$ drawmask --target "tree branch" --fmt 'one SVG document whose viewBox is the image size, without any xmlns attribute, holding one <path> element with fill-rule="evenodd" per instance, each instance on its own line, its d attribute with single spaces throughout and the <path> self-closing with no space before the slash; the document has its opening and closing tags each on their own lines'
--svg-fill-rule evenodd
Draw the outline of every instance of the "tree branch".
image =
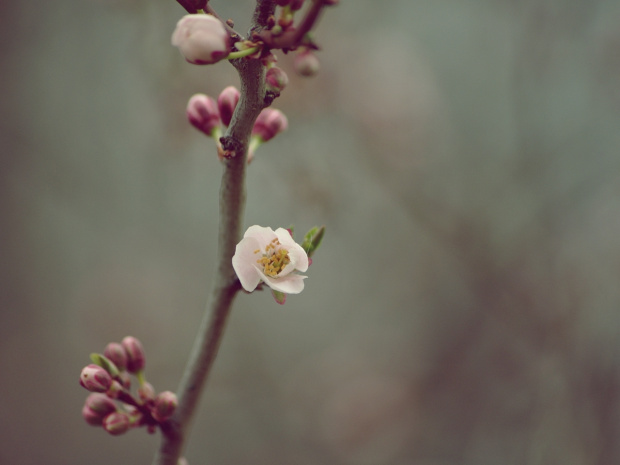
<svg viewBox="0 0 620 465">
<path fill-rule="evenodd" d="M 254 122 L 265 105 L 265 70 L 259 59 L 241 59 L 232 61 L 240 76 L 241 96 L 226 134 L 221 140 L 223 148 L 231 153 L 224 161 L 224 169 L 220 191 L 220 214 L 217 270 L 214 283 L 198 333 L 177 392 L 178 406 L 173 417 L 162 425 L 162 440 L 152 465 L 176 465 L 182 453 L 199 400 L 217 353 L 234 297 L 241 287 L 233 269 L 231 260 L 241 236 L 245 201 L 245 172 L 249 140 Z M 271 0 L 257 0 L 251 30 L 258 31 L 265 27 L 269 16 L 275 12 L 275 2 Z"/>
<path fill-rule="evenodd" d="M 262 31 L 256 35 L 256 39 L 263 41 L 268 49 L 275 49 L 290 50 L 294 49 L 301 44 L 305 36 L 314 26 L 318 18 L 323 7 L 327 5 L 325 0 L 314 0 L 297 27 L 286 31 L 279 35 L 275 35 L 270 31 L 266 30 Z"/>
</svg>

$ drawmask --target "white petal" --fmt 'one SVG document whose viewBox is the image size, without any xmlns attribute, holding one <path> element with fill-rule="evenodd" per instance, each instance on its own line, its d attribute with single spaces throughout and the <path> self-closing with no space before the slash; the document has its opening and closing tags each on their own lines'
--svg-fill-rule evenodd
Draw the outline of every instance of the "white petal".
<svg viewBox="0 0 620 465">
<path fill-rule="evenodd" d="M 288 294 L 299 294 L 304 288 L 304 279 L 308 277 L 294 273 L 292 273 L 286 276 L 282 277 L 273 278 L 265 275 L 258 270 L 263 280 L 272 289 Z"/>
<path fill-rule="evenodd" d="M 264 251 L 266 245 L 272 242 L 271 241 L 277 237 L 273 230 L 269 227 L 265 227 L 254 225 L 248 228 L 244 235 L 244 238 L 252 237 L 256 239 L 261 250 Z"/>
<path fill-rule="evenodd" d="M 260 248 L 257 240 L 253 237 L 246 237 L 237 244 L 235 253 L 232 259 L 232 265 L 244 289 L 249 292 L 253 291 L 261 280 L 261 274 L 257 271 L 256 260 L 263 255 L 253 253 Z"/>
<path fill-rule="evenodd" d="M 302 247 L 293 240 L 288 230 L 279 227 L 275 232 L 283 248 L 287 250 L 291 261 L 282 271 L 279 275 L 284 276 L 291 272 L 294 269 L 304 272 L 308 269 L 308 256 Z"/>
</svg>

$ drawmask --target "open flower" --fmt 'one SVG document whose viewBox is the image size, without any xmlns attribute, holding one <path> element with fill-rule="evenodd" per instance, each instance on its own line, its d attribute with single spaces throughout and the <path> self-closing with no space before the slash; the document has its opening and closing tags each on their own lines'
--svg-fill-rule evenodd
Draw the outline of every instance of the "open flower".
<svg viewBox="0 0 620 465">
<path fill-rule="evenodd" d="M 244 237 L 236 247 L 235 254 L 232 259 L 233 267 L 244 289 L 249 292 L 253 291 L 261 281 L 267 284 L 272 290 L 289 294 L 297 294 L 303 290 L 306 276 L 300 275 L 296 271 L 306 272 L 309 263 L 307 254 L 302 247 L 293 240 L 289 231 L 283 228 L 279 228 L 274 232 L 271 228 L 254 225 L 247 229 Z"/>
</svg>

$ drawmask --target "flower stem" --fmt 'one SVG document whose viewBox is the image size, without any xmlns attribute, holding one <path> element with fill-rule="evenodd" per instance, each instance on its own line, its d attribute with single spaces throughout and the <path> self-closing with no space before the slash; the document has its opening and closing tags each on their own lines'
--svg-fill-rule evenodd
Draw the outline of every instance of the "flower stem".
<svg viewBox="0 0 620 465">
<path fill-rule="evenodd" d="M 257 52 L 260 48 L 257 46 L 251 48 L 234 52 L 231 52 L 226 58 L 226 59 L 231 60 L 240 58 L 248 56 L 253 54 Z"/>
</svg>

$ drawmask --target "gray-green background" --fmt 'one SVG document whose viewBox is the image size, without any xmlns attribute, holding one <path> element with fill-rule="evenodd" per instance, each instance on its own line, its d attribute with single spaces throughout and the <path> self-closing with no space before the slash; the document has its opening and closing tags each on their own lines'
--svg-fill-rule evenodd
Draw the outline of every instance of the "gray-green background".
<svg viewBox="0 0 620 465">
<path fill-rule="evenodd" d="M 267 293 L 239 295 L 186 452 L 190 464 L 391 465 L 612 465 L 620 462 L 620 5 L 615 0 L 389 0 L 344 0 L 324 15 L 315 36 L 323 48 L 321 74 L 310 80 L 293 77 L 290 57 L 279 56 L 292 81 L 276 105 L 288 114 L 290 129 L 260 149 L 249 170 L 246 223 L 279 227 L 294 223 L 300 232 L 318 223 L 327 225 L 327 236 L 309 271 L 304 292 L 278 307 Z M 59 0 L 51 2 L 3 2 L 0 8 L 1 91 L 0 216 L 0 462 L 8 464 L 148 464 L 159 439 L 139 429 L 117 439 L 85 424 L 79 415 L 86 393 L 77 382 L 89 354 L 128 334 L 141 338 L 147 351 L 147 376 L 159 390 L 176 388 L 213 276 L 220 167 L 212 142 L 186 124 L 183 108 L 195 91 L 215 95 L 238 78 L 227 62 L 206 68 L 188 65 L 170 44 L 170 35 L 183 10 L 172 0 Z M 212 0 L 213 6 L 245 31 L 254 2 Z"/>
</svg>

